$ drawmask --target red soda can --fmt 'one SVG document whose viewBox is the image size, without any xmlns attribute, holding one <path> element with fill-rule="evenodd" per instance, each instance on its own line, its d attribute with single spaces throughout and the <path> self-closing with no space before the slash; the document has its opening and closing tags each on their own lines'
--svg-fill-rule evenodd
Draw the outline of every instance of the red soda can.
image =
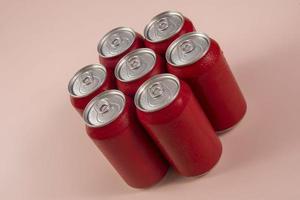
<svg viewBox="0 0 300 200">
<path fill-rule="evenodd" d="M 69 82 L 68 87 L 71 102 L 75 109 L 82 115 L 84 109 L 91 99 L 103 91 L 109 89 L 113 88 L 115 84 L 111 78 L 107 74 L 106 68 L 102 65 L 98 64 L 92 64 L 82 68 L 73 76 Z"/>
<path fill-rule="evenodd" d="M 84 111 L 83 117 L 86 124 L 86 130 L 89 136 L 115 169 L 128 185 L 137 188 L 142 188 L 152 186 L 164 177 L 168 169 L 168 163 L 164 159 L 158 149 L 137 120 L 133 100 L 129 97 L 124 95 L 121 91 L 115 90 L 108 90 L 103 92 L 91 100 Z"/>
<path fill-rule="evenodd" d="M 148 79 L 154 75 L 159 74 L 165 71 L 165 62 L 160 55 L 155 54 L 153 50 L 146 48 L 139 48 L 129 53 L 124 57 L 120 60 L 116 66 L 115 71 L 116 81 L 118 89 L 125 93 L 126 95 L 133 96 L 141 84 Z"/>
<path fill-rule="evenodd" d="M 169 45 L 177 38 L 181 35 L 190 32 L 195 31 L 194 25 L 192 23 L 189 19 L 178 12 L 172 11 L 168 11 L 161 13 L 154 17 L 150 21 L 146 26 L 144 30 L 145 46 L 152 49 L 159 54 L 164 55 Z"/>
<path fill-rule="evenodd" d="M 108 73 L 110 76 L 114 76 L 114 69 L 119 60 L 125 55 L 131 51 L 135 49 L 140 48 L 144 46 L 144 40 L 142 36 L 138 33 L 133 30 L 133 29 L 125 27 L 119 27 L 110 31 L 99 41 L 97 49 L 99 56 L 99 62 L 106 66 Z"/>
<path fill-rule="evenodd" d="M 137 108 L 137 112 L 138 118 L 174 168 L 182 175 L 187 176 L 194 176 L 203 174 L 209 171 L 218 161 L 222 152 L 222 146 L 220 141 L 188 85 L 171 74 L 160 74 L 154 76 L 145 82 L 138 90 L 135 96 L 135 104 Z"/>
<path fill-rule="evenodd" d="M 167 66 L 169 72 L 175 75 L 179 78 L 186 81 L 190 86 L 198 99 L 208 118 L 216 131 L 220 133 L 229 130 L 240 121 L 245 114 L 246 110 L 246 103 L 241 91 L 226 61 L 222 51 L 216 41 L 208 37 L 206 34 L 193 32 L 183 35 L 172 43 L 169 47 L 166 53 Z"/>
</svg>

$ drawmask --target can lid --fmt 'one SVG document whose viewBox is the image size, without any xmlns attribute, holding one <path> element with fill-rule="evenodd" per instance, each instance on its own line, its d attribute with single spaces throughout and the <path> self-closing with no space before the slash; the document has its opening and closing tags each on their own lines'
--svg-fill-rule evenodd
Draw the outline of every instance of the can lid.
<svg viewBox="0 0 300 200">
<path fill-rule="evenodd" d="M 87 96 L 96 90 L 102 85 L 106 78 L 107 74 L 106 70 L 104 66 L 99 64 L 92 64 L 86 66 L 82 68 L 73 76 L 69 82 L 68 87 L 69 94 L 74 97 L 83 97 Z"/>
<path fill-rule="evenodd" d="M 123 112 L 125 105 L 125 96 L 121 91 L 117 90 L 106 90 L 95 97 L 89 102 L 85 109 L 83 113 L 83 117 L 85 122 L 87 126 L 94 127 L 102 127 L 114 121 Z"/>
<path fill-rule="evenodd" d="M 110 31 L 99 41 L 98 45 L 97 50 L 100 56 L 108 58 L 113 57 L 119 55 L 127 50 L 133 43 L 135 39 L 136 35 L 135 31 L 133 29 L 126 27 L 119 27 Z"/>
<path fill-rule="evenodd" d="M 135 95 L 134 101 L 137 108 L 142 111 L 147 112 L 153 112 L 161 109 L 166 107 L 171 103 L 174 101 L 178 94 L 180 89 L 180 84 L 179 79 L 175 76 L 171 74 L 167 73 L 163 73 L 165 74 L 160 74 L 156 75 L 149 79 L 141 85 Z"/>
<path fill-rule="evenodd" d="M 192 64 L 199 60 L 206 54 L 209 49 L 210 45 L 210 39 L 205 33 L 191 32 L 192 33 L 187 33 L 181 36 L 177 39 L 171 43 L 166 52 L 166 58 L 167 62 L 173 65 L 178 67 L 187 65 Z"/>
<path fill-rule="evenodd" d="M 116 78 L 122 82 L 128 82 L 136 80 L 142 77 L 152 70 L 155 64 L 156 60 L 156 56 L 153 50 L 152 50 L 148 48 L 139 48 L 129 53 L 120 60 L 116 66 L 115 70 L 115 74 Z"/>
<path fill-rule="evenodd" d="M 160 42 L 168 39 L 177 33 L 182 29 L 184 22 L 184 18 L 182 14 L 176 11 L 167 11 L 157 15 L 153 18 L 150 21 L 147 25 L 144 30 L 144 33 L 145 39 L 151 42 Z"/>
</svg>

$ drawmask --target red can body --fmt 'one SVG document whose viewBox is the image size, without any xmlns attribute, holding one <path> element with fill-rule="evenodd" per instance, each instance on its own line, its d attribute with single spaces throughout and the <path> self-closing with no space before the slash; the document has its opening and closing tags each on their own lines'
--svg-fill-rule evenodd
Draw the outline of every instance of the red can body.
<svg viewBox="0 0 300 200">
<path fill-rule="evenodd" d="M 156 61 L 151 71 L 149 72 L 145 75 L 144 76 L 132 81 L 126 82 L 122 81 L 118 79 L 116 80 L 117 86 L 117 88 L 123 92 L 125 92 L 123 93 L 130 96 L 134 96 L 137 90 L 146 80 L 155 75 L 158 74 L 162 73 L 166 71 L 165 61 L 160 55 L 156 55 Z"/>
<path fill-rule="evenodd" d="M 120 59 L 128 53 L 138 48 L 140 48 L 144 47 L 144 40 L 143 36 L 136 32 L 135 33 L 135 37 L 133 42 L 131 46 L 123 52 L 122 53 L 112 57 L 106 57 L 100 54 L 99 55 L 99 62 L 104 65 L 106 66 L 108 74 L 115 79 L 114 74 L 114 70 L 116 65 Z"/>
<path fill-rule="evenodd" d="M 215 40 L 211 39 L 210 47 L 205 55 L 200 59 L 194 63 L 183 67 L 175 67 L 170 63 L 167 64 L 167 68 L 169 72 L 175 75 L 179 78 L 186 81 L 190 86 L 198 99 L 208 118 L 216 131 L 220 133 L 230 129 L 242 119 L 246 112 L 247 107 L 246 102 L 238 85 L 226 61 L 222 51 Z"/>
<path fill-rule="evenodd" d="M 188 176 L 194 176 L 203 174 L 209 171 L 218 161 L 222 152 L 222 145 L 201 108 L 197 100 L 194 96 L 189 86 L 181 80 L 180 83 L 181 87 L 177 97 L 172 103 L 160 110 L 152 112 L 145 112 L 137 109 L 138 118 L 160 148 L 161 150 L 172 165 L 181 175 Z"/>
<path fill-rule="evenodd" d="M 128 185 L 137 188 L 142 188 L 151 186 L 163 178 L 168 169 L 168 163 L 164 159 L 158 149 L 138 121 L 135 114 L 135 108 L 132 99 L 126 95 L 126 104 L 123 111 L 119 117 L 111 123 L 103 127 L 98 127 L 98 128 L 87 126 L 86 127 L 87 132 L 97 146 Z"/>
<path fill-rule="evenodd" d="M 191 20 L 186 17 L 183 17 L 184 19 L 183 25 L 181 29 L 175 34 L 167 39 L 164 40 L 159 42 L 154 42 L 146 38 L 145 37 L 144 45 L 145 43 L 145 47 L 153 49 L 155 52 L 159 54 L 164 56 L 165 53 L 170 44 L 176 39 L 180 36 L 186 33 L 195 31 L 195 28 Z"/>
</svg>

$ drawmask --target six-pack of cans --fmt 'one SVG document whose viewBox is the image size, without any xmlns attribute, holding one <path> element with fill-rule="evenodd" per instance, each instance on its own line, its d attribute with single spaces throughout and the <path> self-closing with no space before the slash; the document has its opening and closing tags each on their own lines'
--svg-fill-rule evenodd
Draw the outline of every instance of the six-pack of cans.
<svg viewBox="0 0 300 200">
<path fill-rule="evenodd" d="M 145 27 L 144 36 L 127 27 L 115 28 L 102 37 L 97 46 L 100 64 L 93 64 L 82 68 L 70 80 L 68 88 L 72 104 L 82 117 L 86 125 L 86 131 L 89 136 L 128 185 L 138 188 L 149 187 L 162 180 L 171 165 L 180 174 L 184 176 L 196 176 L 205 174 L 216 165 L 222 153 L 222 146 L 218 135 L 231 129 L 242 119 L 246 111 L 246 102 L 217 42 L 206 34 L 201 32 L 197 32 L 192 22 L 179 12 L 168 11 L 155 16 Z"/>
</svg>

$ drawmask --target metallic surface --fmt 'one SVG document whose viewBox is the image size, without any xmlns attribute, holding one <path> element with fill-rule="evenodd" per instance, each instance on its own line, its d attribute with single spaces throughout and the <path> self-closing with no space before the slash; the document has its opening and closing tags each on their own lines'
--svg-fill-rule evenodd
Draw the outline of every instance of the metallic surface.
<svg viewBox="0 0 300 200">
<path fill-rule="evenodd" d="M 156 56 L 153 50 L 146 48 L 141 48 L 133 51 L 128 54 L 120 60 L 115 69 L 115 75 L 117 79 L 123 82 L 128 82 L 139 79 L 140 78 L 147 74 L 148 72 L 152 70 L 155 64 L 156 60 Z"/>
<path fill-rule="evenodd" d="M 144 36 L 145 38 L 144 43 L 145 47 L 150 48 L 160 55 L 164 56 L 167 49 L 172 42 L 180 36 L 186 33 L 195 31 L 195 28 L 191 20 L 184 16 L 180 13 L 172 11 L 168 11 L 158 15 L 151 20 L 149 24 L 145 27 L 144 32 Z M 170 21 L 167 17 L 162 16 L 173 16 Z M 152 27 L 149 33 L 150 27 Z"/>
<path fill-rule="evenodd" d="M 92 99 L 97 95 L 105 90 L 111 89 L 115 87 L 114 78 L 109 75 L 107 70 L 105 66 L 97 64 L 93 64 L 82 68 L 73 76 L 69 82 L 68 86 L 68 90 L 70 98 L 71 103 L 81 116 L 82 116 L 84 110 L 86 106 L 90 101 Z"/>
<path fill-rule="evenodd" d="M 136 35 L 134 31 L 132 29 L 125 27 L 119 27 L 112 30 L 105 35 L 100 41 L 97 48 L 100 55 L 104 57 L 113 57 L 118 55 L 126 51 L 132 44 L 134 40 Z"/>
<path fill-rule="evenodd" d="M 107 74 L 106 75 L 106 70 L 104 66 L 97 64 L 93 64 L 84 67 L 77 72 L 71 79 L 68 86 L 68 90 L 70 95 L 76 97 L 83 97 L 88 95 L 94 91 L 102 85 L 106 78 Z"/>
<path fill-rule="evenodd" d="M 146 112 L 153 112 L 161 109 L 169 105 L 177 96 L 180 89 L 180 84 L 178 78 L 171 74 L 158 74 L 160 75 L 156 75 L 142 84 L 136 93 L 135 98 L 135 104 L 138 108 L 139 109 Z"/>
<path fill-rule="evenodd" d="M 153 18 L 145 28 L 144 33 L 146 39 L 151 41 L 154 42 L 160 42 L 165 40 L 169 38 L 179 32 L 182 27 L 184 22 L 184 18 L 182 14 L 178 12 L 172 11 L 168 11 L 161 13 Z"/>
<path fill-rule="evenodd" d="M 203 57 L 207 52 L 210 46 L 210 40 L 208 36 L 204 33 L 192 32 L 184 34 L 171 43 L 166 52 L 166 58 L 167 62 L 172 63 L 173 66 L 183 66 L 194 63 L 195 62 Z"/>
<path fill-rule="evenodd" d="M 101 127 L 106 125 L 110 123 L 116 119 L 122 112 L 124 110 L 125 102 L 125 98 L 124 94 L 120 91 L 116 90 L 108 90 L 99 94 L 98 96 L 94 97 L 86 107 L 85 111 L 84 109 L 83 117 L 87 125 L 93 127 Z"/>
</svg>

